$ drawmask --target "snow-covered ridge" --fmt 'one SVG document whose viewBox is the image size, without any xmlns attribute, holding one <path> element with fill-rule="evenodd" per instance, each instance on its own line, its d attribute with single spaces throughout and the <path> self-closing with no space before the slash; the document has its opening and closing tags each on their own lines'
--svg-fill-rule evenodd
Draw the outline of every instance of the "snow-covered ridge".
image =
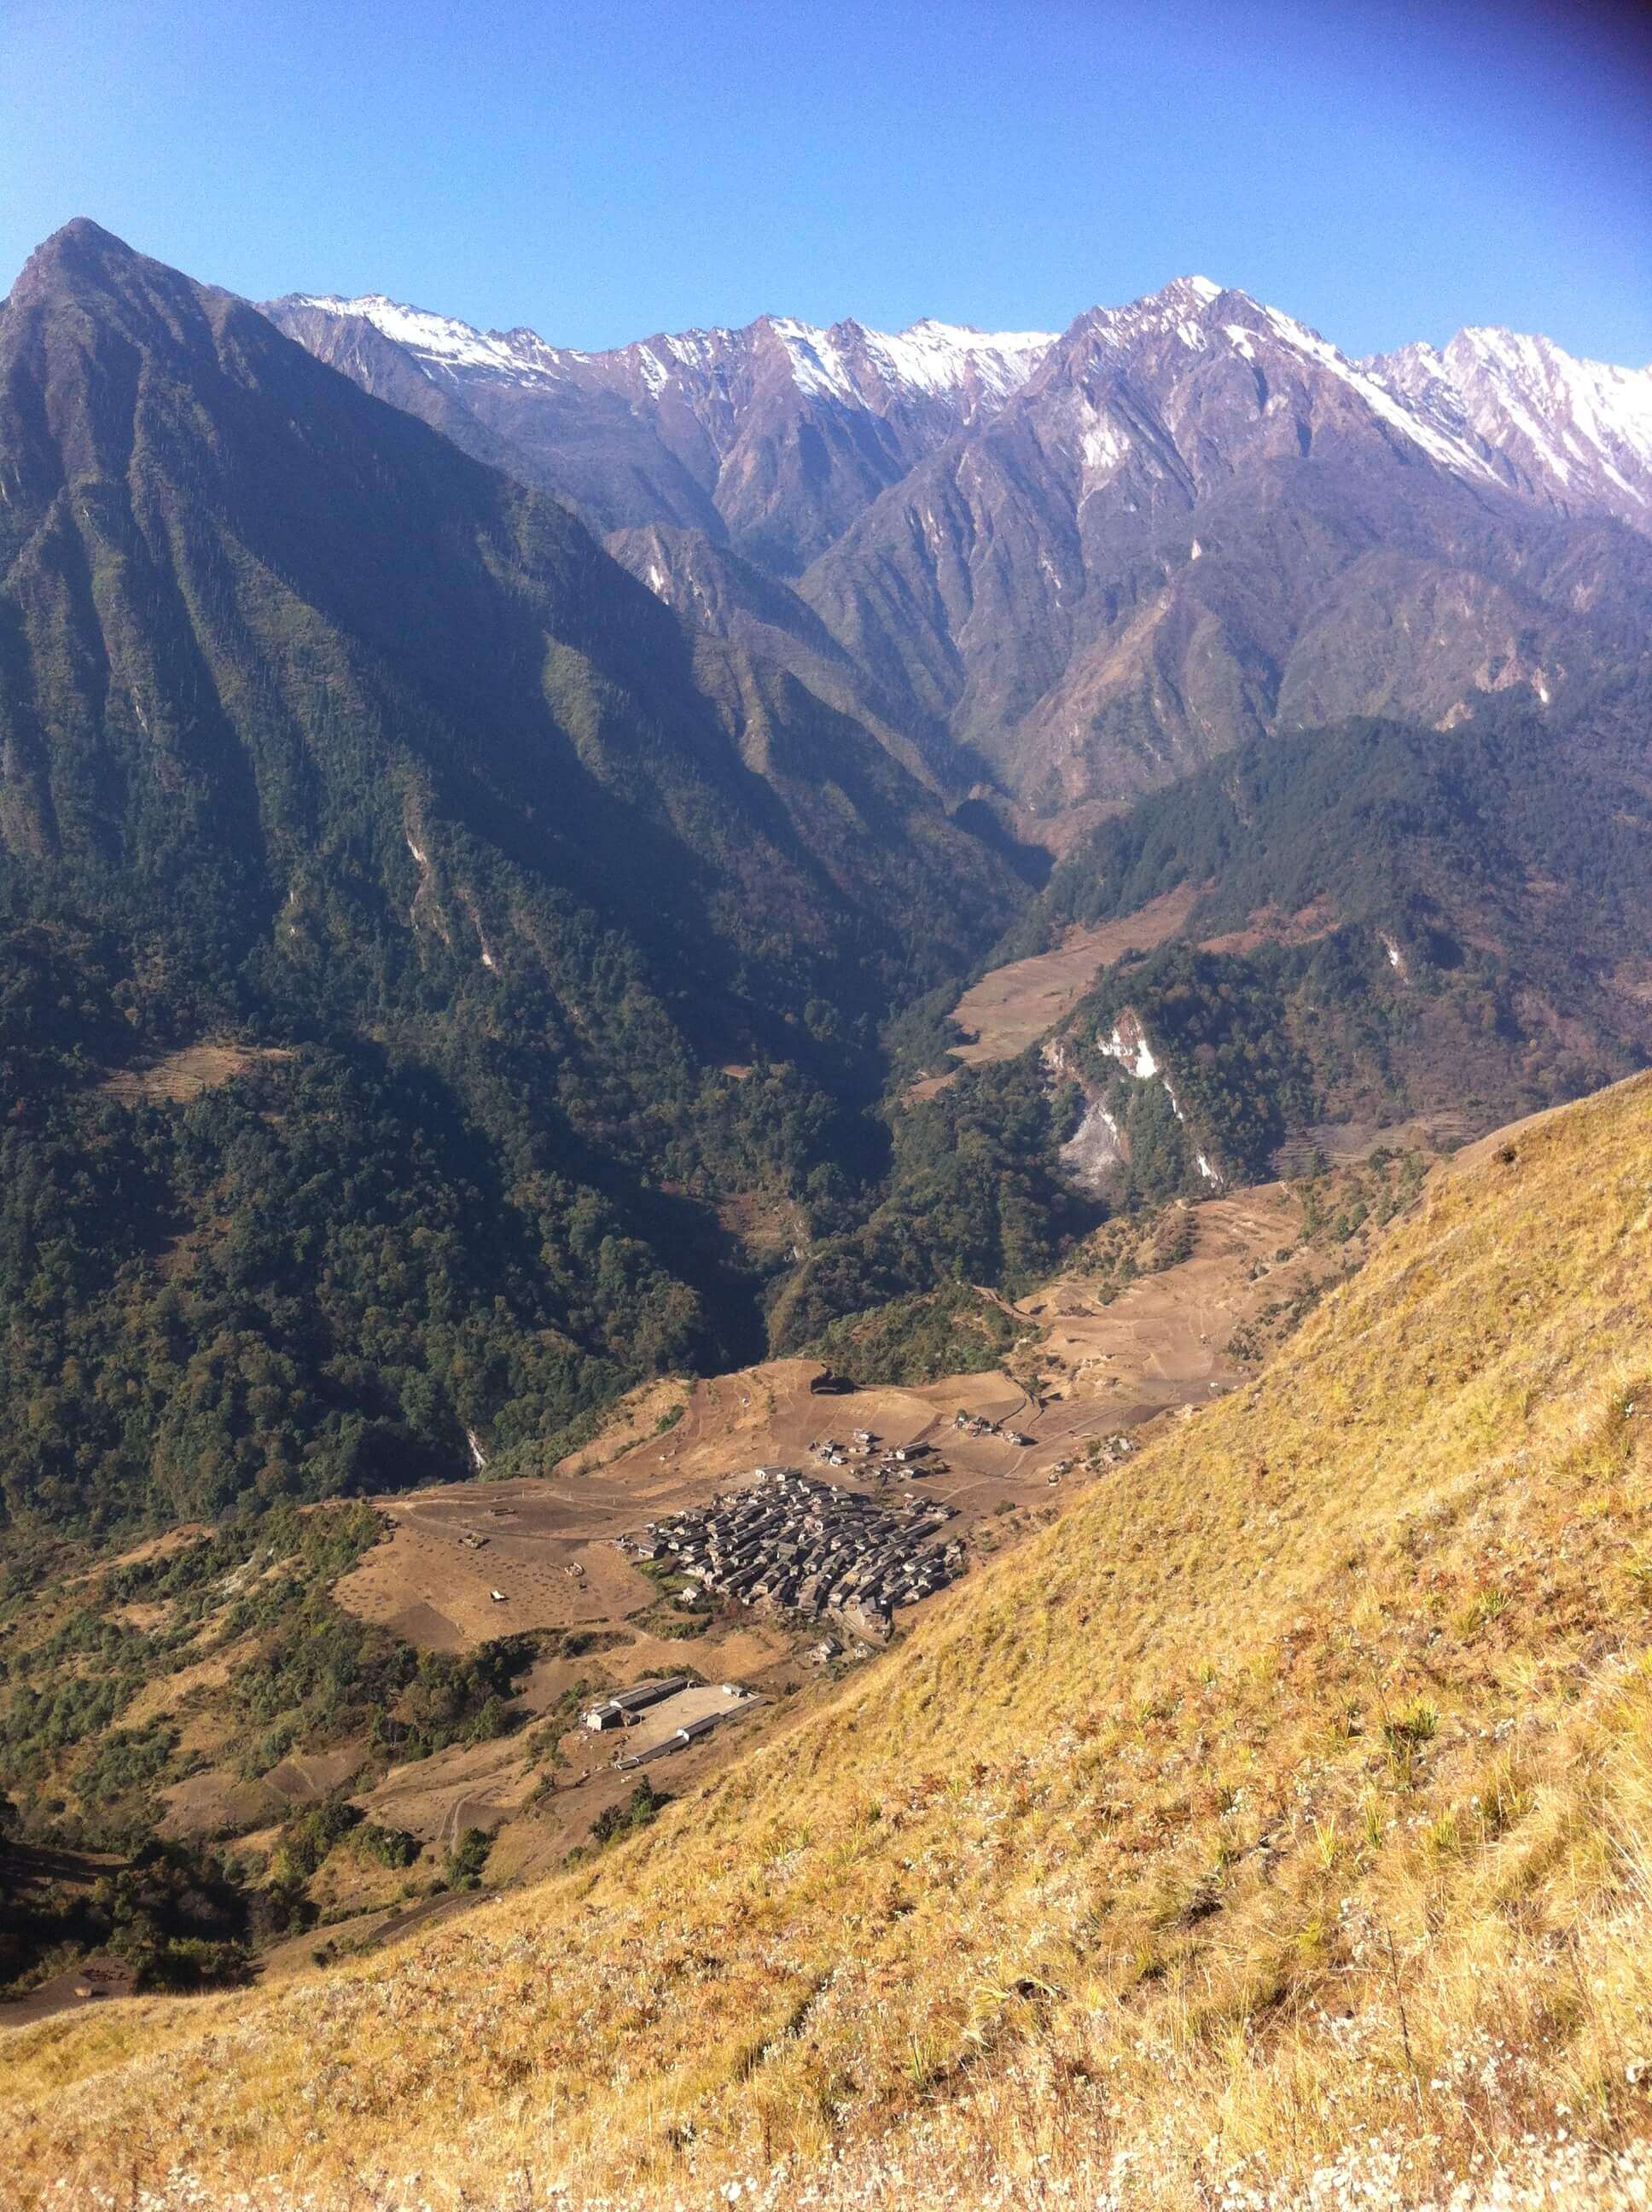
<svg viewBox="0 0 1652 2212">
<path fill-rule="evenodd" d="M 717 327 L 659 337 L 599 356 L 554 347 L 530 329 L 492 332 L 374 294 L 353 298 L 298 295 L 279 303 L 282 307 L 363 319 L 424 362 L 451 369 L 489 373 L 522 381 L 559 380 L 583 364 L 629 362 L 655 394 L 675 379 L 710 375 L 731 353 L 751 350 L 767 333 L 780 342 L 801 391 L 864 403 L 868 380 L 920 394 L 1005 397 L 1024 382 L 1057 334 L 1045 331 L 993 333 L 926 319 L 899 332 L 885 333 L 849 321 L 826 329 L 785 317 L 767 317 L 741 331 Z"/>
<path fill-rule="evenodd" d="M 553 375 L 559 362 L 581 356 L 559 353 L 531 331 L 484 332 L 464 322 L 374 295 L 354 298 L 295 295 L 276 304 L 288 309 L 307 309 L 340 319 L 351 318 L 367 321 L 388 339 L 422 358 L 457 368 L 491 370 L 513 377 Z"/>
<path fill-rule="evenodd" d="M 1652 511 L 1652 368 L 1630 369 L 1573 356 L 1548 339 L 1493 327 L 1469 327 L 1459 332 L 1442 350 L 1419 343 L 1363 366 L 1418 412 L 1473 436 L 1529 480 L 1548 483 L 1563 504 L 1591 494 L 1631 519 Z"/>
<path fill-rule="evenodd" d="M 1339 350 L 1309 327 L 1269 307 L 1261 311 L 1275 337 L 1341 378 L 1364 402 L 1372 412 L 1417 444 L 1439 464 L 1464 473 L 1495 479 L 1497 472 L 1468 441 L 1456 437 L 1400 400 L 1380 381 L 1348 360 Z"/>
<path fill-rule="evenodd" d="M 1225 348 L 1257 364 L 1278 348 L 1337 379 L 1382 422 L 1438 465 L 1477 483 L 1502 485 L 1573 512 L 1605 510 L 1644 527 L 1652 522 L 1652 368 L 1630 369 L 1574 357 L 1548 339 L 1494 328 L 1465 328 L 1442 350 L 1421 343 L 1371 360 L 1354 361 L 1302 321 L 1205 277 L 1190 275 L 1124 307 L 1090 310 L 1066 338 L 1126 359 L 1141 344 L 1169 341 L 1189 356 L 1213 357 Z M 884 413 L 892 405 L 930 402 L 946 406 L 958 424 L 1012 398 L 1062 340 L 1049 331 L 985 331 L 927 318 L 893 334 L 847 320 L 826 327 L 774 315 L 738 330 L 718 327 L 662 335 L 597 355 L 554 346 L 529 328 L 493 332 L 375 294 L 354 299 L 297 295 L 276 306 L 366 320 L 439 379 L 613 389 L 648 405 L 671 391 L 707 422 L 780 373 L 805 398 Z M 1087 473 L 1110 473 L 1131 441 L 1126 427 L 1102 420 L 1093 401 L 1079 432 Z"/>
<path fill-rule="evenodd" d="M 839 397 L 853 398 L 859 388 L 855 371 L 864 364 L 891 386 L 937 395 L 980 391 L 1001 398 L 1021 386 L 1057 335 L 1050 332 L 986 332 L 926 318 L 898 333 L 884 333 L 850 322 L 823 330 L 777 317 L 769 325 L 788 349 L 799 385 L 807 390 L 812 381 Z"/>
</svg>

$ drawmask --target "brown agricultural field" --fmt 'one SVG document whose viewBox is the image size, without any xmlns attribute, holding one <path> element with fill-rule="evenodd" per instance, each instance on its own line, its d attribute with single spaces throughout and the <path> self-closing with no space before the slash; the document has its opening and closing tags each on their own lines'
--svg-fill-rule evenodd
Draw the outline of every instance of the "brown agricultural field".
<svg viewBox="0 0 1652 2212">
<path fill-rule="evenodd" d="M 289 1050 L 280 1048 L 252 1048 L 229 1042 L 206 1042 L 183 1048 L 139 1067 L 120 1071 L 106 1078 L 101 1087 L 109 1095 L 127 1103 L 138 1102 L 187 1103 L 264 1063 L 284 1061 L 293 1057 Z"/>
</svg>

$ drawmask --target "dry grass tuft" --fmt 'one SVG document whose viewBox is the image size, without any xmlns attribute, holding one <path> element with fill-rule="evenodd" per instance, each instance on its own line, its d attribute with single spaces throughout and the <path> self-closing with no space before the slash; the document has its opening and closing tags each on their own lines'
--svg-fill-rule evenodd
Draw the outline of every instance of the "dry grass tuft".
<svg viewBox="0 0 1652 2212">
<path fill-rule="evenodd" d="M 1443 1175 L 1259 1381 L 1160 1442 L 1029 1545 L 980 1577 L 841 1696 L 605 1859 L 372 1962 L 252 1996 L 118 2007 L 18 2033 L 5 2051 L 3 2203 L 121 2207 L 544 2206 L 570 2202 L 876 2206 L 1619 2207 L 1652 2194 L 1652 1079 L 1640 1079 L 1519 1133 L 1515 1153 Z"/>
</svg>

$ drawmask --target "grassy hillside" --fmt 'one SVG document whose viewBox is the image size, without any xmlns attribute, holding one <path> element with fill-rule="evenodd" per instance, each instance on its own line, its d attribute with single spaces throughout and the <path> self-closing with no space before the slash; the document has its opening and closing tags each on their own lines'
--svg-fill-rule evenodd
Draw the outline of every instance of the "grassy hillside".
<svg viewBox="0 0 1652 2212">
<path fill-rule="evenodd" d="M 654 2201 L 710 2201 L 739 2180 L 762 2203 L 1033 2203 L 1376 2204 L 1486 2197 L 1507 2167 L 1505 2203 L 1643 2203 L 1652 2070 L 1652 1080 L 1640 1079 L 1460 1156 L 1254 1385 L 1167 1434 L 1028 1546 L 975 1578 L 840 1697 L 609 1855 L 367 1966 L 235 1998 L 118 2007 L 21 2032 L 7 2046 L 0 2131 L 13 2150 L 0 2201 L 191 2203 L 234 2184 L 240 2203 L 546 2203 L 556 2185 Z"/>
</svg>

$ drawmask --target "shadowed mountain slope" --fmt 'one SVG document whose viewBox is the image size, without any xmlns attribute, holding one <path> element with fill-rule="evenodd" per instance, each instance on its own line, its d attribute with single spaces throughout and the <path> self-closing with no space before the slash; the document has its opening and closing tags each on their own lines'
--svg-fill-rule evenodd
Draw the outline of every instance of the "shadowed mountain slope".
<svg viewBox="0 0 1652 2212">
<path fill-rule="evenodd" d="M 303 936 L 304 875 L 325 859 L 317 810 L 350 775 L 366 775 L 398 896 L 418 889 L 406 842 L 440 802 L 574 887 L 683 931 L 682 954 L 701 959 L 718 943 L 712 905 L 733 896 L 811 939 L 829 963 L 846 915 L 874 909 L 885 864 L 919 891 L 926 861 L 992 907 L 993 865 L 952 832 L 863 734 L 780 677 L 727 650 L 701 653 L 555 502 L 534 497 L 322 370 L 253 310 L 145 261 L 88 225 L 76 225 L 40 252 L 17 283 L 0 327 L 7 499 L 0 528 L 8 605 L 4 834 L 15 865 L 131 871 L 212 843 L 291 908 L 284 936 Z M 844 840 L 858 825 L 871 844 L 850 866 Z M 891 950 L 901 931 L 879 919 L 866 927 Z"/>
<path fill-rule="evenodd" d="M 80 222 L 39 249 L 0 313 L 0 1056 L 27 1078 L 8 1138 L 0 1293 L 20 1323 L 0 1355 L 0 1382 L 40 1418 L 11 1434 L 1 1476 L 11 1510 L 160 1490 L 174 1511 L 257 1481 L 311 1491 L 357 1479 L 362 1422 L 407 1464 L 466 1462 L 463 1429 L 510 1407 L 511 1436 L 578 1412 L 618 1376 L 706 1351 L 724 1319 L 754 1342 L 756 1280 L 715 1225 L 720 1204 L 759 1188 L 793 1204 L 817 1169 L 858 1172 L 856 1109 L 878 1085 L 873 1030 L 890 1002 L 969 958 L 1009 918 L 1012 879 L 867 732 L 782 671 L 693 632 L 608 556 L 562 505 L 500 474 L 315 361 L 246 304 L 170 271 Z M 236 1079 L 206 1098 L 161 1100 L 143 1071 L 202 1043 L 228 1044 Z M 275 1350 L 278 1445 L 246 1401 L 260 1347 Z M 226 1276 L 202 1260 L 246 1237 L 261 1177 L 275 1212 Z M 395 1357 L 356 1355 L 369 1312 L 407 1333 Z M 396 1224 L 422 1212 L 455 1240 L 440 1263 Z M 129 1064 L 142 1112 L 113 1114 L 100 1077 Z M 113 1414 L 112 1374 L 137 1362 L 134 1419 Z M 198 1426 L 183 1375 L 216 1342 Z M 149 1460 L 155 1424 L 176 1428 L 164 1480 Z M 332 1121 L 338 1188 L 314 1181 Z M 88 1161 L 111 1189 L 76 1198 Z"/>
<path fill-rule="evenodd" d="M 1249 2204 L 1453 2203 L 1629 2203 L 1643 2133 L 1652 1786 L 1649 1761 L 1652 1090 L 1640 1079 L 1461 1155 L 1254 1383 L 1156 1441 L 1029 1544 L 970 1581 L 833 1700 L 606 1858 L 378 1960 L 247 1998 L 119 2008 L 14 2038 L 3 2118 L 14 2148 L 13 2196 L 66 2176 L 70 2204 L 119 2179 L 169 2205 L 245 2185 L 251 2205 L 475 2197 L 707 2203 L 734 2177 L 762 2203 L 1000 2204 L 1117 2188 L 1145 2207 L 1238 2194 Z"/>
</svg>

